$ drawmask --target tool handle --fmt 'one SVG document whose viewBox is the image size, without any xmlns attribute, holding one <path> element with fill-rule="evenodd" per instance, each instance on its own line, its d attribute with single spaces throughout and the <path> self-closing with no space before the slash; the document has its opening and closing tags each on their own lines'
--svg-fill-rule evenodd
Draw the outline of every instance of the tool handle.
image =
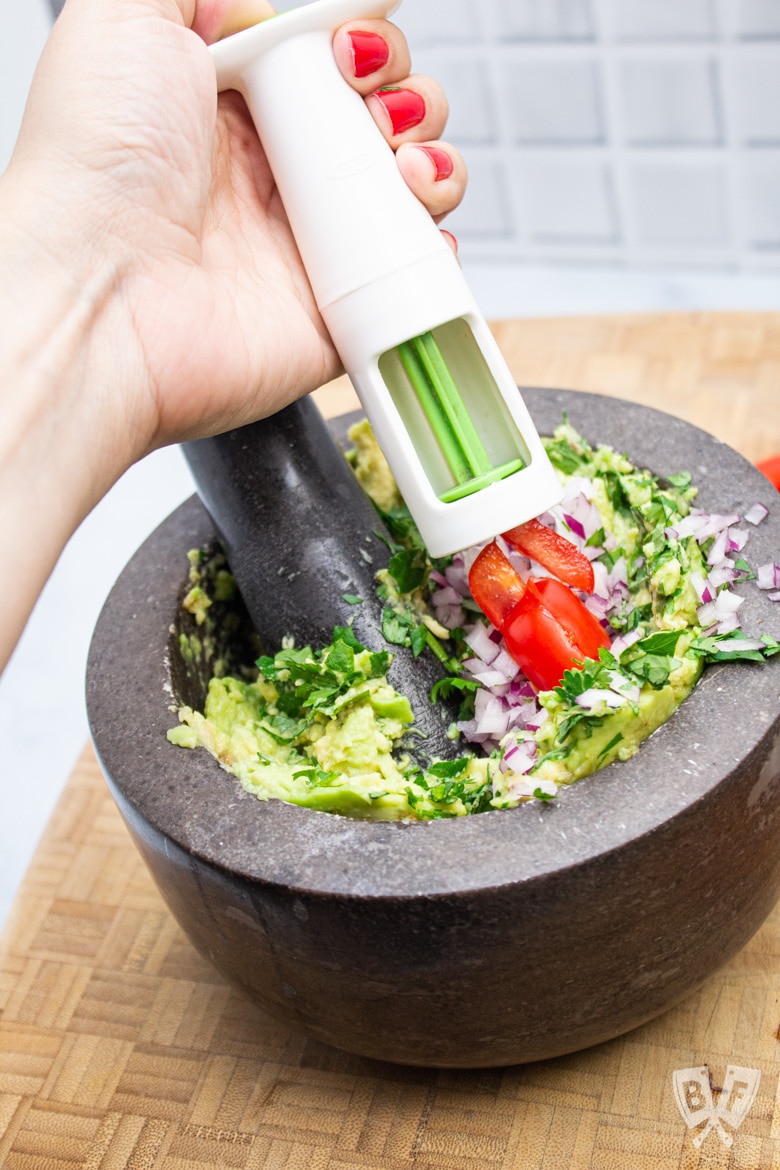
<svg viewBox="0 0 780 1170">
<path fill-rule="evenodd" d="M 332 53 L 332 32 L 349 17 L 386 15 L 396 7 L 395 0 L 369 3 L 364 0 L 320 0 L 303 8 L 280 15 L 211 46 L 220 89 L 234 88 L 243 94 L 269 162 L 320 310 L 354 291 L 432 255 L 448 254 L 448 248 L 425 208 L 406 186 L 389 147 L 363 100 L 342 77 Z"/>
</svg>

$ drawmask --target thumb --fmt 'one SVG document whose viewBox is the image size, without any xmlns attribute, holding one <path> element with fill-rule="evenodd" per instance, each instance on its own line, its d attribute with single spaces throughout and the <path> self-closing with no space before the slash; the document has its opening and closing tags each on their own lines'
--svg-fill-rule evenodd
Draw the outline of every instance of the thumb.
<svg viewBox="0 0 780 1170">
<path fill-rule="evenodd" d="M 207 44 L 254 25 L 274 15 L 276 10 L 268 0 L 196 0 L 191 27 Z M 192 9 L 191 0 L 179 0 L 186 23 L 187 9 Z"/>
</svg>

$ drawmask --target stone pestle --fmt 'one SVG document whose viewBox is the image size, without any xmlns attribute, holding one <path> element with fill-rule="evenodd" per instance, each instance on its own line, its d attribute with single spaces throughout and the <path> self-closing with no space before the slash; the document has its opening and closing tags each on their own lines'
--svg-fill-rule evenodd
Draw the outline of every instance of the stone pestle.
<svg viewBox="0 0 780 1170">
<path fill-rule="evenodd" d="M 251 619 L 269 653 L 274 653 L 288 636 L 299 646 L 310 644 L 316 649 L 331 642 L 333 627 L 351 625 L 357 638 L 372 650 L 388 649 L 395 655 L 388 677 L 394 687 L 409 698 L 414 712 L 417 735 L 408 736 L 408 749 L 417 759 L 453 758 L 461 752 L 447 732 L 458 713 L 454 702 L 430 702 L 431 686 L 443 676 L 443 667 L 427 648 L 415 659 L 410 649 L 386 643 L 382 635 L 382 601 L 377 597 L 375 573 L 388 564 L 389 550 L 377 533 L 382 531 L 381 519 L 360 486 L 312 399 L 304 398 L 265 420 L 210 438 L 191 441 L 182 446 L 200 495 L 219 532 L 225 552 Z M 359 605 L 346 601 L 345 594 L 362 598 Z"/>
</svg>

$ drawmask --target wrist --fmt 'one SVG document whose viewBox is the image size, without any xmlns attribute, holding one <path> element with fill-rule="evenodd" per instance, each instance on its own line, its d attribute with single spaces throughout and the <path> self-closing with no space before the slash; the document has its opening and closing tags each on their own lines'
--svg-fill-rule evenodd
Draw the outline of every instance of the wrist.
<svg viewBox="0 0 780 1170">
<path fill-rule="evenodd" d="M 35 180 L 27 175 L 18 183 L 12 167 L 0 183 L 0 374 L 0 408 L 26 442 L 40 441 L 40 429 L 55 428 L 62 457 L 85 455 L 77 470 L 87 510 L 125 469 L 148 449 L 149 438 L 139 417 L 126 426 L 128 388 L 145 386 L 145 371 L 129 313 L 122 312 L 125 289 L 132 279 L 129 258 L 120 256 L 108 238 L 100 240 L 61 203 L 37 198 Z M 25 206 L 25 201 L 36 206 L 31 213 Z"/>
<path fill-rule="evenodd" d="M 127 399 L 122 387 L 137 373 L 136 346 L 109 345 L 103 338 L 131 335 L 129 325 L 118 325 L 124 276 L 120 265 L 90 262 L 87 246 L 81 266 L 71 265 L 49 247 L 47 224 L 36 223 L 16 193 L 12 174 L 0 183 L 0 532 L 15 569 L 14 596 L 0 635 L 0 670 L 20 633 L 30 609 L 71 533 L 118 477 L 145 450 L 146 438 L 126 423 Z"/>
</svg>

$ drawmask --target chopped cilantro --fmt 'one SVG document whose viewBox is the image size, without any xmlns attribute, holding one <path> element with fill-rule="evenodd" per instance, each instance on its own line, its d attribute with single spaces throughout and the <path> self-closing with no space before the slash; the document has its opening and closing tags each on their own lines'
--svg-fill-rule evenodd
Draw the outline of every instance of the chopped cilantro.
<svg viewBox="0 0 780 1170">
<path fill-rule="evenodd" d="M 764 643 L 764 649 L 742 649 L 739 644 L 745 642 L 746 636 L 742 631 L 736 630 L 727 634 L 697 637 L 690 646 L 691 652 L 704 658 L 706 662 L 746 660 L 762 662 L 780 651 L 780 644 L 771 635 L 763 635 L 760 640 Z"/>
<path fill-rule="evenodd" d="M 477 681 L 453 676 L 446 676 L 437 681 L 431 689 L 431 698 L 432 702 L 448 698 L 457 690 L 465 694 L 472 694 L 481 688 Z"/>
<path fill-rule="evenodd" d="M 624 738 L 622 733 L 618 732 L 604 747 L 599 754 L 599 760 L 603 759 L 606 755 L 614 749 Z"/>
<path fill-rule="evenodd" d="M 416 625 L 408 614 L 399 613 L 390 607 L 385 606 L 382 611 L 382 634 L 388 643 L 408 647 L 411 643 L 411 635 Z"/>
<path fill-rule="evenodd" d="M 402 548 L 389 559 L 388 570 L 395 581 L 401 593 L 408 593 L 422 585 L 427 577 L 428 569 L 428 560 L 424 551 L 420 547 Z"/>
<path fill-rule="evenodd" d="M 422 624 L 416 627 L 410 634 L 410 644 L 414 657 L 418 657 L 424 648 L 428 645 L 430 631 Z"/>
<path fill-rule="evenodd" d="M 469 763 L 469 757 L 462 757 L 462 758 L 450 761 L 440 761 L 433 764 L 427 769 L 429 774 L 440 778 L 450 779 L 460 775 L 465 771 Z"/>
</svg>

